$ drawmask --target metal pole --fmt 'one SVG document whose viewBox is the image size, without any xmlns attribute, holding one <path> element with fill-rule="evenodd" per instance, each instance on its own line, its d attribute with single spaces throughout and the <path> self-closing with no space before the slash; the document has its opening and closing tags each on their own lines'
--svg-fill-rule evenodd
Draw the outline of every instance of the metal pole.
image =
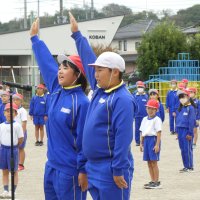
<svg viewBox="0 0 200 200">
<path fill-rule="evenodd" d="M 93 0 L 91 0 L 91 19 L 94 19 L 94 4 Z"/>
<path fill-rule="evenodd" d="M 14 170 L 15 166 L 13 165 L 15 165 L 14 158 L 14 152 L 13 137 L 13 114 L 12 95 L 10 95 L 10 125 L 11 131 L 10 129 L 11 133 L 11 158 L 10 162 L 11 166 L 11 182 L 12 200 L 16 199 L 15 198 L 14 183 L 14 174 L 15 174 Z"/>
<path fill-rule="evenodd" d="M 24 0 L 24 29 L 27 29 L 27 2 L 28 1 Z"/>
<path fill-rule="evenodd" d="M 62 25 L 63 21 L 63 0 L 60 0 L 60 18 L 59 23 L 61 23 Z"/>
</svg>

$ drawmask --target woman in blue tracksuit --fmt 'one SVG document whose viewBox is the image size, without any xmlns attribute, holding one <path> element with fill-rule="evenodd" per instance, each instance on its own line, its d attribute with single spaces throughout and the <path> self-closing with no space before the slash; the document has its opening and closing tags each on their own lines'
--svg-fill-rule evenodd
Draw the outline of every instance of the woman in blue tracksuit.
<svg viewBox="0 0 200 200">
<path fill-rule="evenodd" d="M 169 120 L 170 130 L 171 134 L 175 134 L 175 115 L 176 111 L 175 107 L 177 95 L 177 90 L 178 92 L 177 85 L 177 81 L 175 80 L 171 80 L 170 82 L 171 88 L 168 92 L 166 98 L 166 107 L 167 111 L 169 114 Z"/>
<path fill-rule="evenodd" d="M 164 122 L 165 116 L 164 108 L 161 101 L 159 97 L 159 93 L 158 90 L 154 89 L 150 89 L 149 92 L 149 97 L 150 99 L 154 99 L 158 101 L 159 101 L 159 108 L 156 114 L 156 116 L 161 117 L 159 118 L 163 121 L 161 122 Z"/>
<path fill-rule="evenodd" d="M 138 109 L 136 113 L 135 114 L 135 138 L 136 146 L 139 146 L 140 144 L 140 127 L 143 117 L 147 116 L 146 105 L 147 102 L 149 97 L 148 96 L 144 90 L 145 86 L 145 85 L 142 81 L 138 81 L 136 84 L 137 88 L 137 92 L 133 94 L 134 99 L 136 103 Z"/>
<path fill-rule="evenodd" d="M 73 55 L 71 56 L 59 55 L 57 59 L 60 65 L 58 65 L 43 41 L 39 40 L 38 35 L 38 19 L 33 24 L 30 31 L 33 51 L 43 77 L 46 86 L 51 96 L 48 111 L 48 119 L 47 123 L 48 137 L 47 163 L 45 169 L 44 182 L 45 200 L 86 200 L 87 178 L 85 168 L 85 164 L 86 160 L 82 152 L 82 133 L 89 102 L 87 97 L 84 92 L 87 86 L 87 82 L 84 75 L 85 73 L 79 56 Z"/>
<path fill-rule="evenodd" d="M 190 91 L 190 98 L 192 99 L 196 106 L 195 110 L 196 118 L 196 123 L 194 129 L 194 136 L 193 145 L 193 149 L 196 148 L 197 141 L 198 137 L 198 132 L 197 128 L 199 127 L 200 113 L 200 102 L 199 98 L 198 100 L 196 96 L 197 92 L 197 88 L 191 87 L 189 88 L 188 89 L 189 93 Z"/>
<path fill-rule="evenodd" d="M 193 163 L 193 152 L 192 145 L 193 137 L 194 135 L 193 130 L 195 126 L 196 118 L 195 113 L 194 102 L 190 99 L 189 95 L 189 91 L 185 90 L 181 91 L 179 91 L 177 95 L 178 95 L 180 102 L 180 106 L 177 112 L 176 125 L 176 130 L 178 134 L 178 136 L 179 146 L 181 150 L 181 154 L 184 168 L 179 171 L 181 172 L 191 172 L 194 170 Z"/>
<path fill-rule="evenodd" d="M 133 159 L 130 148 L 133 137 L 133 131 L 134 101 L 132 95 L 130 94 L 122 80 L 122 73 L 125 69 L 125 63 L 122 57 L 115 53 L 111 52 L 103 52 L 97 59 L 86 38 L 79 32 L 77 23 L 73 16 L 70 14 L 71 29 L 73 33 L 72 36 L 76 43 L 77 49 L 83 63 L 84 68 L 92 89 L 94 91 L 88 111 L 84 128 L 83 139 L 83 151 L 88 160 L 86 167 L 89 185 L 88 188 L 94 200 L 126 200 L 130 199 L 131 182 L 133 174 Z M 91 63 L 92 67 L 87 65 Z"/>
</svg>

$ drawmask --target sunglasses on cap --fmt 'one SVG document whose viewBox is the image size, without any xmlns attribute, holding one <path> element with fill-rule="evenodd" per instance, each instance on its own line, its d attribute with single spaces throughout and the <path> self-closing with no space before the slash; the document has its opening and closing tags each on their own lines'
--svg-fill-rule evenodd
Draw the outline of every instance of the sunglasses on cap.
<svg viewBox="0 0 200 200">
<path fill-rule="evenodd" d="M 153 95 L 157 95 L 157 93 L 156 92 L 152 92 L 151 91 L 150 96 Z"/>
</svg>

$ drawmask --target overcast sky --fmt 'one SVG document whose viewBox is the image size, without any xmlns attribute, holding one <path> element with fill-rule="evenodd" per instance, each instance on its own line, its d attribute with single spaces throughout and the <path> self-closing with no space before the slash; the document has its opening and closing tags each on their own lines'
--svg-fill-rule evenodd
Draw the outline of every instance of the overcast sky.
<svg viewBox="0 0 200 200">
<path fill-rule="evenodd" d="M 196 4 L 200 4 L 200 0 L 122 0 L 109 0 L 103 1 L 97 0 L 93 0 L 94 2 L 94 7 L 98 9 L 100 9 L 104 6 L 110 3 L 114 3 L 117 4 L 122 5 L 121 2 L 123 2 L 123 5 L 132 9 L 134 11 L 132 12 L 137 12 L 145 10 L 150 10 L 156 12 L 158 12 L 164 9 L 171 9 L 175 14 L 178 10 L 183 9 L 185 9 L 192 6 Z M 0 22 L 7 22 L 12 19 L 17 18 L 22 18 L 24 15 L 24 2 L 25 0 L 1 0 L 0 11 Z M 28 14 L 29 15 L 31 10 L 37 13 L 37 7 L 38 1 L 40 2 L 40 15 L 43 15 L 45 11 L 46 12 L 52 15 L 53 14 L 57 11 L 59 10 L 59 4 L 60 0 L 31 0 L 26 0 L 27 4 Z M 82 7 L 84 3 L 88 5 L 90 5 L 91 0 L 63 0 L 63 6 L 66 8 L 78 7 Z"/>
</svg>

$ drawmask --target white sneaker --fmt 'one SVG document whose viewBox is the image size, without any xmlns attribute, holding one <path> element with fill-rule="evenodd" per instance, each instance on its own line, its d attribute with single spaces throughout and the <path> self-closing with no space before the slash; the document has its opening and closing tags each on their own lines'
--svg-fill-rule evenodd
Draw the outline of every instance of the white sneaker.
<svg viewBox="0 0 200 200">
<path fill-rule="evenodd" d="M 0 196 L 0 199 L 11 199 L 11 193 L 5 190 Z"/>
</svg>

